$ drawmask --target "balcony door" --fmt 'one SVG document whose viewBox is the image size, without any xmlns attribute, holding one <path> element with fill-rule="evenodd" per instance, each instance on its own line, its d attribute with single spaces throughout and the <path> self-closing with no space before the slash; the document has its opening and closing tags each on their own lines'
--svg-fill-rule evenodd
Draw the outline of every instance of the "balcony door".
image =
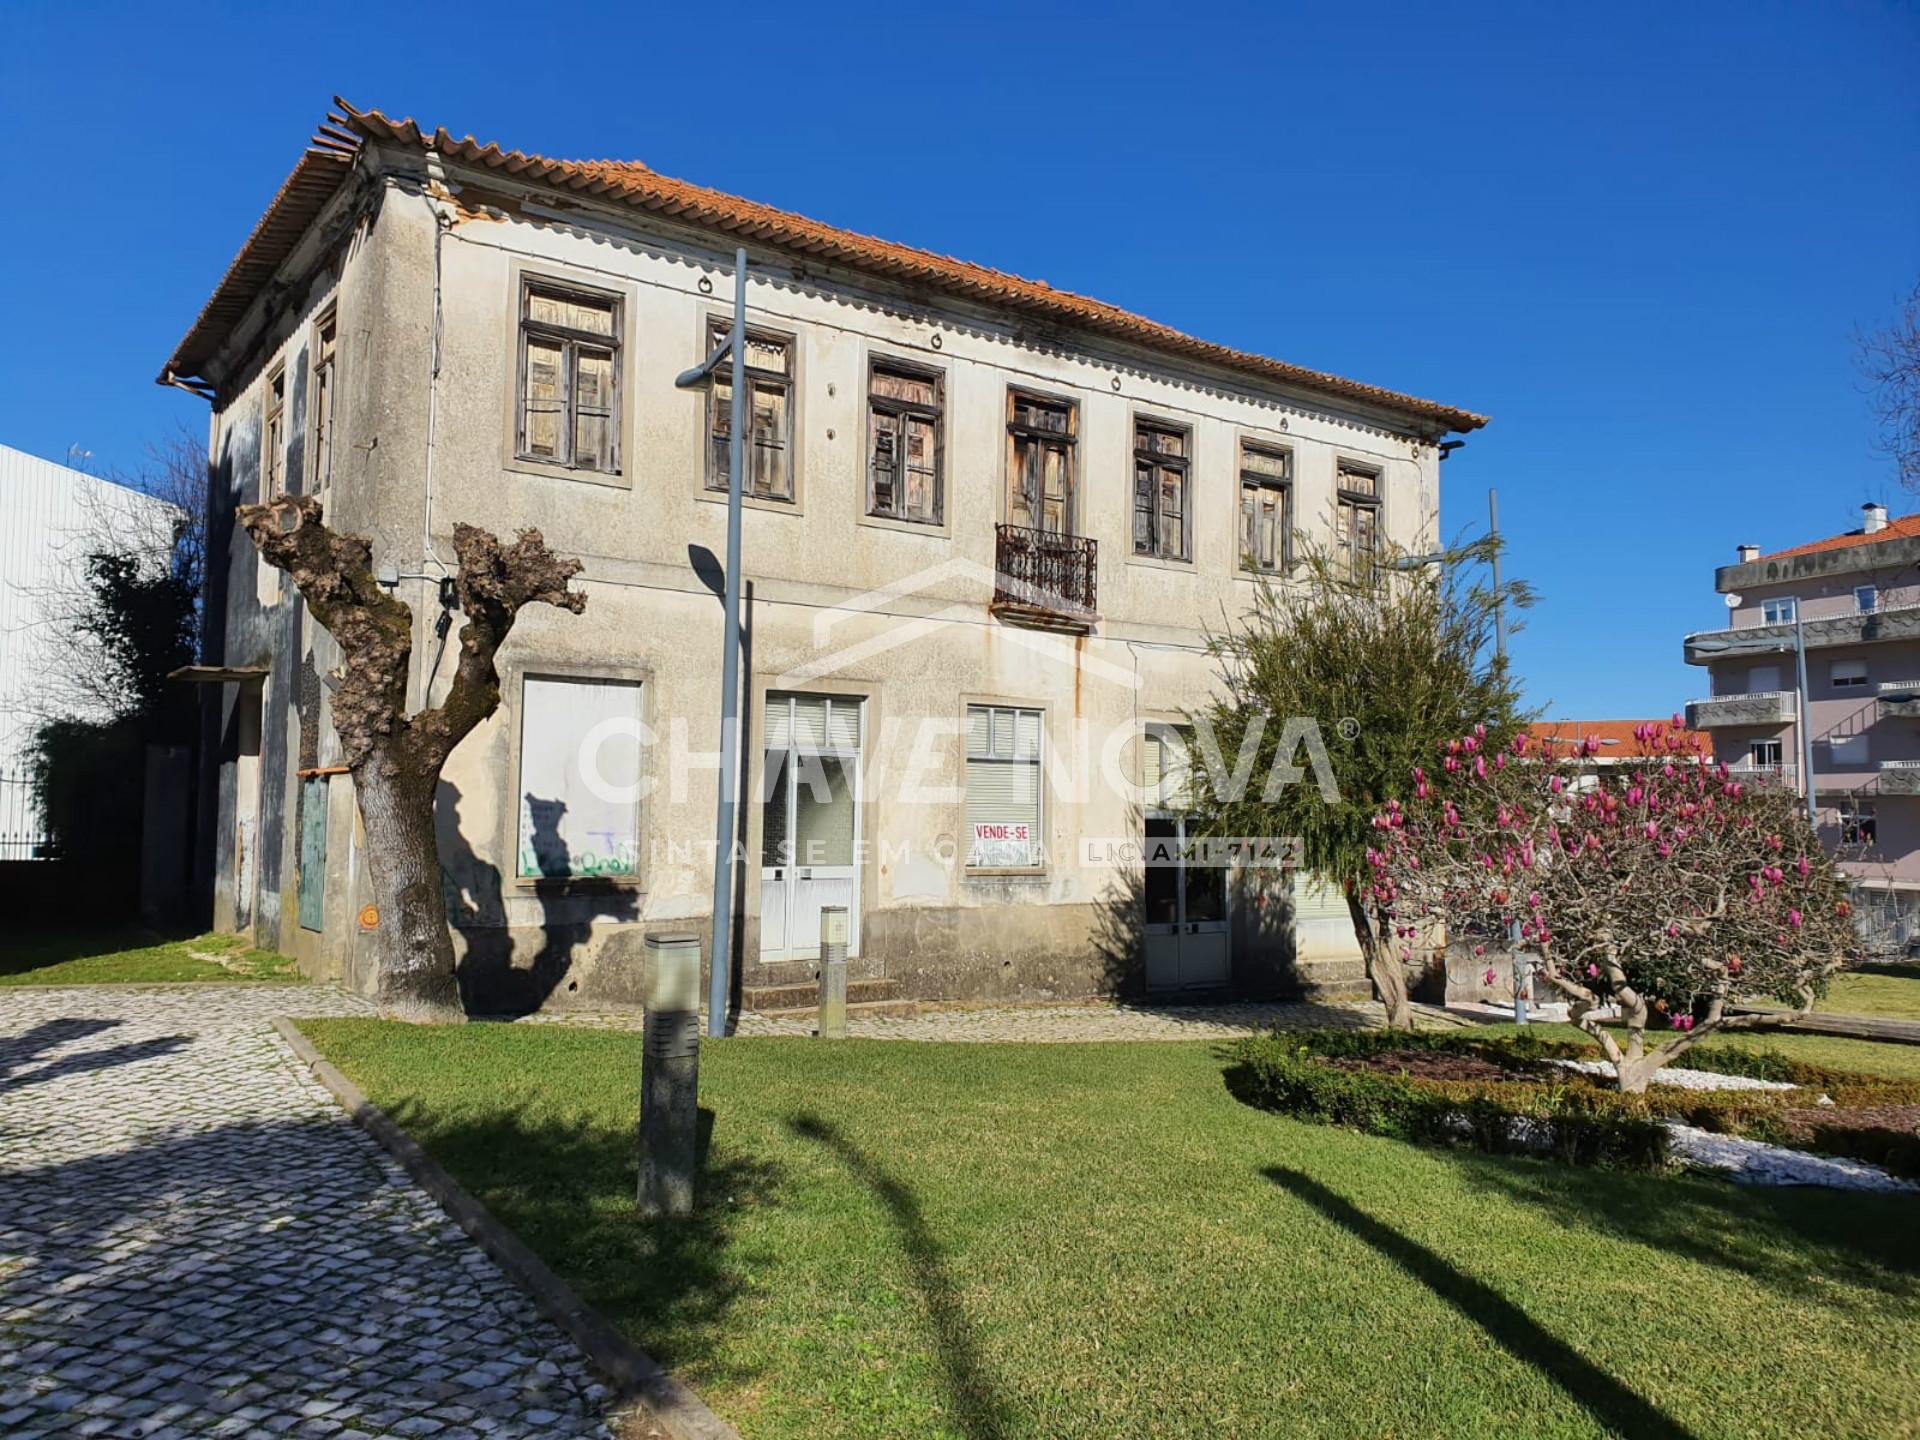
<svg viewBox="0 0 1920 1440">
<path fill-rule="evenodd" d="M 862 701 L 856 697 L 772 693 L 766 703 L 761 794 L 762 848 L 760 954 L 767 961 L 818 959 L 821 908 L 837 904 L 848 910 L 848 954 L 859 954 L 859 880 L 857 862 L 861 837 L 861 795 Z"/>
<path fill-rule="evenodd" d="M 1009 478 L 1008 523 L 1049 536 L 1070 536 L 1076 533 L 1077 497 L 1077 407 L 1075 402 L 1009 390 Z"/>
</svg>

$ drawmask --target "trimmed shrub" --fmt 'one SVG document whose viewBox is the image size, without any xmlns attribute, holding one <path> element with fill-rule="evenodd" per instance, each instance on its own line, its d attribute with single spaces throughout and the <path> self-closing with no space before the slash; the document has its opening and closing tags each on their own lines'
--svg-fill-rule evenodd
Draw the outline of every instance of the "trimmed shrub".
<svg viewBox="0 0 1920 1440">
<path fill-rule="evenodd" d="M 1549 1154 L 1568 1163 L 1654 1169 L 1666 1163 L 1666 1136 L 1659 1118 L 1605 1090 L 1570 1071 L 1564 1081 L 1546 1074 L 1540 1082 L 1435 1081 L 1334 1068 L 1323 1060 L 1409 1049 L 1480 1053 L 1508 1064 L 1531 1061 L 1496 1039 L 1470 1047 L 1448 1036 L 1438 1045 L 1422 1034 L 1335 1031 L 1272 1035 L 1239 1042 L 1229 1082 L 1244 1103 L 1305 1119 L 1417 1143 L 1464 1144 L 1489 1153 Z"/>
</svg>

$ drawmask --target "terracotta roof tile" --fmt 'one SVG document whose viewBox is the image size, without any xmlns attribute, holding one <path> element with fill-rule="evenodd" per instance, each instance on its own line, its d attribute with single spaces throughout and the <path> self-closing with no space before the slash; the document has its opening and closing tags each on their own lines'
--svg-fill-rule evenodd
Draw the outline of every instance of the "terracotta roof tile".
<svg viewBox="0 0 1920 1440">
<path fill-rule="evenodd" d="M 1920 513 L 1892 519 L 1881 529 L 1871 534 L 1860 531 L 1852 531 L 1760 556 L 1761 561 L 1781 559 L 1891 540 L 1920 536 Z"/>
<path fill-rule="evenodd" d="M 1684 726 L 1674 727 L 1671 716 L 1657 719 L 1601 720 L 1592 721 L 1572 720 L 1537 721 L 1528 726 L 1528 733 L 1536 739 L 1550 740 L 1563 747 L 1590 738 L 1598 738 L 1602 743 L 1598 759 L 1637 757 L 1651 752 L 1633 733 L 1639 727 L 1649 725 L 1665 725 L 1669 731 L 1683 738 L 1690 733 L 1700 734 L 1706 754 L 1712 754 L 1711 738 L 1700 732 L 1688 732 Z"/>
<path fill-rule="evenodd" d="M 639 162 L 604 160 L 568 161 L 510 151 L 438 129 L 429 134 L 410 118 L 395 120 L 376 110 L 360 111 L 337 99 L 337 126 L 362 140 L 437 151 L 449 159 L 634 206 L 791 253 L 812 255 L 897 280 L 928 285 L 953 296 L 1019 311 L 1286 384 L 1373 405 L 1463 432 L 1485 425 L 1483 415 L 1202 340 L 1108 304 L 1033 280 L 839 228 L 787 211 L 659 174 Z M 169 372 L 188 376 L 211 357 L 221 338 L 207 322 L 216 309 L 229 327 L 258 291 L 238 272 L 261 237 L 259 230 L 178 352 Z M 322 129 L 327 141 L 339 131 Z"/>
</svg>

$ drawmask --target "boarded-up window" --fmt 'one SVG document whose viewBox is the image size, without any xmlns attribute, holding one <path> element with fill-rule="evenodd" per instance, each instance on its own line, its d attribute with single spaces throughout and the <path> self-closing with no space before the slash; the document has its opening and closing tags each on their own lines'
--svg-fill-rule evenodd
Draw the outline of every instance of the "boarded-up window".
<svg viewBox="0 0 1920 1440">
<path fill-rule="evenodd" d="M 794 498 L 793 467 L 793 341 L 791 336 L 749 330 L 745 354 L 747 405 L 746 458 L 743 493 L 757 498 L 790 501 Z M 707 488 L 721 490 L 729 488 L 732 367 L 730 358 L 715 369 L 709 388 Z M 730 322 L 714 319 L 709 328 L 710 350 L 726 340 Z"/>
<path fill-rule="evenodd" d="M 1249 571 L 1272 572 L 1284 569 L 1291 562 L 1291 550 L 1293 490 L 1290 452 L 1242 441 L 1240 464 L 1240 533 L 1241 567 Z"/>
<path fill-rule="evenodd" d="M 517 873 L 522 878 L 634 877 L 637 870 L 642 762 L 641 687 L 635 682 L 590 678 L 527 676 L 522 682 Z"/>
<path fill-rule="evenodd" d="M 1043 712 L 1038 710 L 996 706 L 967 707 L 966 804 L 970 845 L 967 864 L 974 868 L 1032 868 L 1043 864 L 1040 823 Z"/>
<path fill-rule="evenodd" d="M 261 501 L 268 502 L 281 493 L 284 485 L 285 419 L 286 384 L 284 368 L 276 368 L 267 379 L 261 443 Z"/>
<path fill-rule="evenodd" d="M 330 484 L 336 436 L 337 374 L 337 316 L 330 310 L 316 325 L 312 365 L 309 406 L 312 419 L 312 455 L 310 493 L 324 495 Z"/>
<path fill-rule="evenodd" d="M 885 360 L 874 360 L 869 373 L 869 512 L 876 516 L 928 524 L 940 524 L 943 513 L 942 475 L 943 375 Z"/>
<path fill-rule="evenodd" d="M 1369 569 L 1379 554 L 1380 478 L 1378 472 L 1342 462 L 1338 465 L 1336 495 L 1336 544 L 1356 574 Z"/>
<path fill-rule="evenodd" d="M 564 287 L 529 277 L 522 283 L 520 333 L 520 383 L 517 452 L 521 457 L 599 473 L 619 473 L 620 302 L 616 296 Z"/>
<path fill-rule="evenodd" d="M 1134 427 L 1133 553 L 1178 561 L 1188 559 L 1188 509 L 1190 433 L 1187 429 L 1149 420 L 1137 420 Z"/>
<path fill-rule="evenodd" d="M 1054 534 L 1076 533 L 1075 503 L 1077 424 L 1076 403 L 1012 390 L 1008 392 L 1010 457 L 1009 461 L 1009 523 Z"/>
</svg>

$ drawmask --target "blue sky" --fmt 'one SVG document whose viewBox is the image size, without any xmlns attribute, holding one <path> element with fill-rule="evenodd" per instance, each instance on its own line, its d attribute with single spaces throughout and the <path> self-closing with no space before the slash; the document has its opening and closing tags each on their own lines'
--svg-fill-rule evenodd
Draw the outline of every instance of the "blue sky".
<svg viewBox="0 0 1920 1440">
<path fill-rule="evenodd" d="M 1497 485 L 1513 570 L 1543 595 L 1513 648 L 1533 702 L 1576 719 L 1666 713 L 1704 686 L 1679 659 L 1679 636 L 1721 615 L 1710 574 L 1744 540 L 1775 548 L 1853 526 L 1866 499 L 1914 511 L 1880 456 L 1853 362 L 1854 328 L 1883 322 L 1920 275 L 1920 10 L 1911 5 L 1307 6 L 970 7 L 666 6 L 439 6 L 67 6 L 0 0 L 0 195 L 0 442 L 59 459 L 75 446 L 103 471 L 129 467 L 177 422 L 203 433 L 205 405 L 150 383 L 336 94 L 531 151 L 625 158 L 852 227 L 1048 280 L 1221 341 L 1490 413 L 1494 422 L 1446 465 L 1446 527 L 1476 528 Z M 736 37 L 746 100 L 727 102 Z"/>
</svg>

